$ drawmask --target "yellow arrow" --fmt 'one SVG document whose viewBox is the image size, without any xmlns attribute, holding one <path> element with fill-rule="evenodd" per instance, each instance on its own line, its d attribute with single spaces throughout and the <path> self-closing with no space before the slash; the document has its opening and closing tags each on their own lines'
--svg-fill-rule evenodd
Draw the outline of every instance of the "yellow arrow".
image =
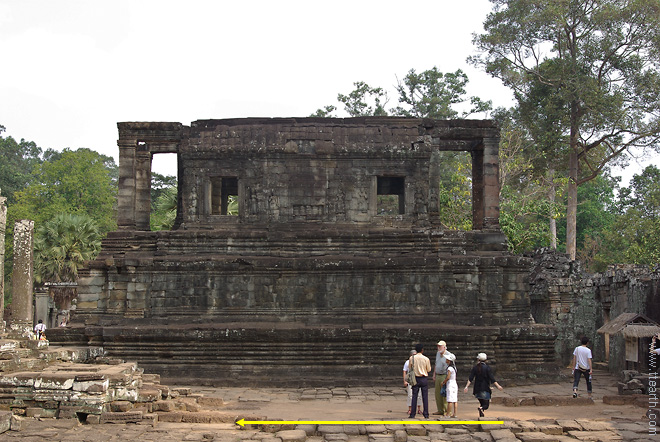
<svg viewBox="0 0 660 442">
<path fill-rule="evenodd" d="M 328 425 L 383 425 L 387 424 L 396 425 L 416 425 L 420 424 L 427 425 L 474 425 L 485 424 L 490 425 L 503 424 L 503 421 L 431 421 L 413 420 L 391 421 L 373 421 L 357 420 L 335 421 L 246 421 L 242 419 L 235 423 L 243 427 L 249 424 L 253 424 L 257 425 L 261 424 L 280 425 L 294 424 L 295 425 L 307 424 Z"/>
</svg>

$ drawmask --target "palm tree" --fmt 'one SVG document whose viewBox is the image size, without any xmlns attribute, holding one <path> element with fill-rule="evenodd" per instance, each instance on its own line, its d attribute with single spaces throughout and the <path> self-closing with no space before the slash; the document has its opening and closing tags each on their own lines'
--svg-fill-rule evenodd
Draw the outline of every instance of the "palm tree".
<svg viewBox="0 0 660 442">
<path fill-rule="evenodd" d="M 79 269 L 83 266 L 86 261 L 93 259 L 97 256 L 101 246 L 101 237 L 97 224 L 87 215 L 61 214 L 37 228 L 35 239 L 35 282 L 77 282 Z M 54 299 L 59 308 L 68 308 L 71 301 L 76 295 L 76 290 L 68 287 L 62 287 L 54 289 Z"/>
<path fill-rule="evenodd" d="M 163 230 L 171 230 L 174 224 L 177 212 L 177 187 L 175 186 L 164 188 L 153 204 L 152 209 L 150 222 L 152 231 Z"/>
</svg>

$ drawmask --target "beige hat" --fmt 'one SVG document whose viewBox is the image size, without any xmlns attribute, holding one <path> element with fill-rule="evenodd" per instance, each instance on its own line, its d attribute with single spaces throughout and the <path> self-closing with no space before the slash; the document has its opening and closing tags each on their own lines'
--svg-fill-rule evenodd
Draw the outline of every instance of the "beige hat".
<svg viewBox="0 0 660 442">
<path fill-rule="evenodd" d="M 442 340 L 438 342 L 437 345 L 441 346 L 445 346 L 446 348 L 446 342 Z"/>
<path fill-rule="evenodd" d="M 479 353 L 477 356 L 477 360 L 482 361 L 486 361 L 487 359 L 487 355 L 484 353 Z"/>
</svg>

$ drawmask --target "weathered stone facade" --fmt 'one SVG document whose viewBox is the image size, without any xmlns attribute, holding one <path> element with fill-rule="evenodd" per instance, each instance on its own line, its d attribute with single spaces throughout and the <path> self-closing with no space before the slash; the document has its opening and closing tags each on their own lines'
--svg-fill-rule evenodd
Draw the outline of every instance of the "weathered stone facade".
<svg viewBox="0 0 660 442">
<path fill-rule="evenodd" d="M 570 261 L 567 255 L 546 250 L 542 250 L 534 257 L 535 267 L 530 277 L 530 295 L 533 315 L 536 322 L 554 325 L 557 330 L 556 353 L 563 364 L 569 364 L 573 350 L 578 344 L 581 337 L 586 336 L 590 338 L 595 361 L 606 361 L 604 337 L 595 332 L 602 326 L 622 313 L 639 313 L 644 314 L 655 320 L 660 322 L 660 267 L 652 269 L 646 266 L 623 265 L 611 266 L 605 273 L 589 274 L 582 269 L 579 261 Z M 625 369 L 625 341 L 623 337 L 615 335 L 610 338 L 608 367 L 611 371 L 618 372 Z M 643 369 L 648 369 L 648 354 L 640 354 L 640 360 Z"/>
<path fill-rule="evenodd" d="M 202 120 L 187 127 L 177 123 L 119 123 L 119 230 L 108 235 L 102 252 L 81 277 L 74 328 L 59 340 L 101 343 L 109 353 L 137 359 L 143 367 L 167 375 L 228 376 L 237 371 L 275 378 L 291 369 L 291 364 L 304 366 L 311 377 L 397 374 L 412 342 L 421 341 L 431 345 L 441 337 L 452 342 L 450 346 L 467 366 L 478 351 L 488 351 L 494 364 L 502 354 L 506 369 L 533 370 L 553 361 L 554 328 L 531 321 L 527 276 L 531 260 L 506 253 L 505 239 L 499 228 L 498 129 L 491 121 L 446 121 L 393 118 L 320 119 L 272 119 Z M 447 231 L 439 222 L 438 184 L 440 151 L 467 151 L 473 159 L 473 232 Z M 151 159 L 154 154 L 176 152 L 179 172 L 178 209 L 175 231 L 149 232 Z M 237 215 L 230 215 L 230 200 L 237 200 Z M 224 367 L 209 375 L 208 367 Z"/>
</svg>

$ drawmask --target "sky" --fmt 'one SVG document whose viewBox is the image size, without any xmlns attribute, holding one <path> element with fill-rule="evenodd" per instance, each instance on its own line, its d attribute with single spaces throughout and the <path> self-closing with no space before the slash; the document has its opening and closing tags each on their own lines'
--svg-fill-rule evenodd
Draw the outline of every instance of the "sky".
<svg viewBox="0 0 660 442">
<path fill-rule="evenodd" d="M 44 149 L 89 148 L 118 160 L 117 121 L 174 121 L 188 125 L 194 120 L 248 117 L 304 117 L 329 104 L 337 105 L 337 93 L 348 94 L 359 80 L 390 91 L 389 107 L 397 106 L 393 87 L 411 69 L 422 71 L 437 66 L 442 73 L 462 69 L 470 79 L 466 92 L 493 102 L 494 107 L 513 105 L 511 93 L 499 81 L 465 62 L 467 57 L 476 53 L 472 45 L 473 34 L 483 32 L 483 22 L 491 9 L 489 0 L 446 1 L 335 0 L 331 2 L 243 0 L 239 1 L 103 0 L 0 0 L 0 125 L 5 126 L 7 135 L 32 141 Z M 171 156 L 155 155 L 153 171 L 176 175 L 176 165 Z M 633 160 L 626 175 L 642 167 Z"/>
</svg>

